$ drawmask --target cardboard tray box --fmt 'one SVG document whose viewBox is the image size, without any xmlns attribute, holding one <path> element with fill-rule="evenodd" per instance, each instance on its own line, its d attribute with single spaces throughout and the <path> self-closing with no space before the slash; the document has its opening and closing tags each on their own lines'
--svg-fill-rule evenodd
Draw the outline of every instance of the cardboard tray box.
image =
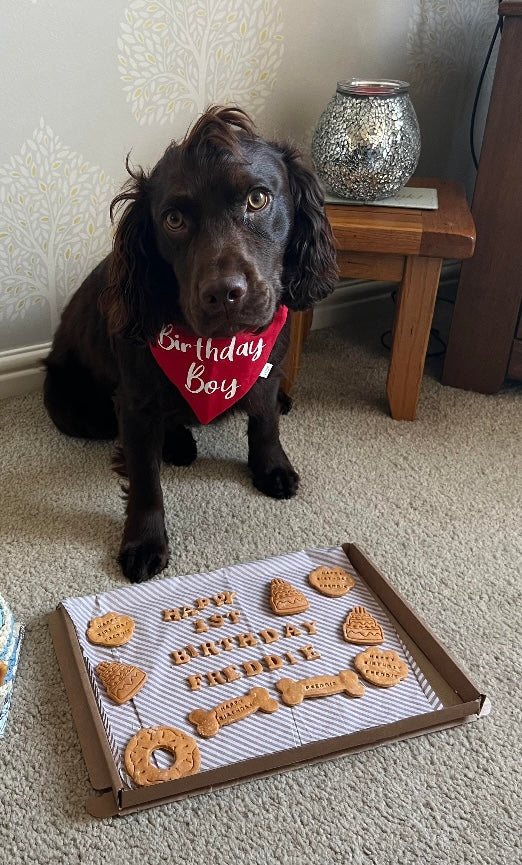
<svg viewBox="0 0 522 865">
<path fill-rule="evenodd" d="M 276 771 L 286 771 L 300 766 L 469 722 L 489 714 L 490 702 L 472 682 L 430 630 L 359 547 L 351 542 L 341 545 L 350 563 L 385 610 L 404 644 L 442 703 L 442 708 L 394 722 L 247 760 L 179 779 L 131 790 L 124 786 L 117 770 L 72 621 L 62 605 L 49 615 L 48 623 L 91 783 L 97 794 L 88 800 L 87 809 L 91 815 L 98 817 L 121 815 L 196 794 L 200 794 L 242 781 L 265 776 Z"/>
</svg>

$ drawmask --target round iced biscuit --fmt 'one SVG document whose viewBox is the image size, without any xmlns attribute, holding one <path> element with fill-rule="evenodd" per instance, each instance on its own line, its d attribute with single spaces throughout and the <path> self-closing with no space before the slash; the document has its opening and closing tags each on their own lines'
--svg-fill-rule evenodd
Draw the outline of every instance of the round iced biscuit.
<svg viewBox="0 0 522 865">
<path fill-rule="evenodd" d="M 308 576 L 308 580 L 311 586 L 326 596 L 335 598 L 343 596 L 355 585 L 355 581 L 351 574 L 339 567 L 333 567 L 321 566 L 312 571 Z"/>
<path fill-rule="evenodd" d="M 90 620 L 86 634 L 89 641 L 94 644 L 107 647 L 118 647 L 127 643 L 132 637 L 135 625 L 134 621 L 130 616 L 111 611 L 100 617 L 96 617 Z"/>
<path fill-rule="evenodd" d="M 194 738 L 182 731 L 165 726 L 156 726 L 139 730 L 128 743 L 125 752 L 125 767 L 129 776 L 140 786 L 147 786 L 162 782 L 169 781 L 197 773 L 200 767 L 200 754 L 198 746 Z M 151 758 L 154 751 L 160 749 L 172 754 L 175 762 L 167 768 L 161 769 L 152 765 Z"/>
<path fill-rule="evenodd" d="M 385 688 L 394 686 L 407 677 L 408 673 L 408 666 L 394 650 L 383 650 L 372 647 L 356 655 L 353 662 L 356 669 L 365 680 L 379 687 Z"/>
</svg>

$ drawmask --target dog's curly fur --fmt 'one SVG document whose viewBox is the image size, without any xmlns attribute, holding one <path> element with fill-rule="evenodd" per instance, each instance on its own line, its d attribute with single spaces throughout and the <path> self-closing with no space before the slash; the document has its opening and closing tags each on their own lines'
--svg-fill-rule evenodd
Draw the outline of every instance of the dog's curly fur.
<svg viewBox="0 0 522 865">
<path fill-rule="evenodd" d="M 200 118 L 182 142 L 171 144 L 150 174 L 127 167 L 130 175 L 128 186 L 111 204 L 111 217 L 123 207 L 111 254 L 93 270 L 66 306 L 48 359 L 44 393 L 45 406 L 57 427 L 66 434 L 83 438 L 120 438 L 121 464 L 128 477 L 127 514 L 119 558 L 124 574 L 132 581 L 142 581 L 161 571 L 169 561 L 159 472 L 161 459 L 177 465 L 189 465 L 196 456 L 196 444 L 188 426 L 197 422 L 192 410 L 156 364 L 148 348 L 166 322 L 176 322 L 202 337 L 221 337 L 266 328 L 281 303 L 296 311 L 309 308 L 331 291 L 337 278 L 335 250 L 319 184 L 292 147 L 260 139 L 250 118 L 238 108 L 212 107 Z M 248 414 L 248 461 L 256 488 L 278 499 L 293 496 L 299 481 L 279 441 L 278 418 L 283 405 L 279 394 L 280 366 L 288 346 L 288 321 L 280 334 L 269 358 L 274 367 L 268 378 L 260 378 L 236 405 Z"/>
</svg>

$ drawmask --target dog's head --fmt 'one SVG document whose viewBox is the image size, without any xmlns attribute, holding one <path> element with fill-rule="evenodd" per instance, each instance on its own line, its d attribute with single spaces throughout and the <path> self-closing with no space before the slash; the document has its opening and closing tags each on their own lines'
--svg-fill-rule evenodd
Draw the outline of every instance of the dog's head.
<svg viewBox="0 0 522 865">
<path fill-rule="evenodd" d="M 337 278 L 336 256 L 330 227 L 324 213 L 322 192 L 313 173 L 306 168 L 293 148 L 264 140 L 256 135 L 252 122 L 244 112 L 233 108 L 211 108 L 202 116 L 181 143 L 172 143 L 150 174 L 129 171 L 132 177 L 127 189 L 115 198 L 111 206 L 111 217 L 120 205 L 126 205 L 114 237 L 109 283 L 101 299 L 111 333 L 125 333 L 151 342 L 166 321 L 183 323 L 200 336 L 225 336 L 267 327 L 281 302 L 296 310 L 309 308 L 331 291 Z"/>
</svg>

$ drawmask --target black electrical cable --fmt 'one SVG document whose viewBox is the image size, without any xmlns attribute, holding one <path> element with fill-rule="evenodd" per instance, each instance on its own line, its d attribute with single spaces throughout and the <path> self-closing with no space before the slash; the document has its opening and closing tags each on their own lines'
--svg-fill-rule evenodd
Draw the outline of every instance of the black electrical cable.
<svg viewBox="0 0 522 865">
<path fill-rule="evenodd" d="M 471 116 L 470 129 L 470 145 L 473 162 L 476 169 L 478 169 L 478 160 L 475 149 L 474 142 L 474 131 L 477 108 L 484 79 L 498 34 L 502 31 L 503 23 L 503 17 L 499 16 L 487 53 L 480 76 L 476 92 Z M 500 5 L 501 0 L 498 1 Z"/>
<path fill-rule="evenodd" d="M 503 17 L 499 16 L 493 35 L 490 42 L 484 63 L 481 72 L 474 100 L 470 125 L 470 143 L 471 153 L 475 168 L 478 169 L 478 159 L 476 155 L 474 144 L 474 130 L 477 108 L 483 83 L 491 57 L 496 40 L 503 27 Z M 430 340 L 434 340 L 439 343 L 441 349 L 437 351 L 427 352 L 427 357 L 436 357 L 441 356 L 445 353 L 446 347 L 445 343 L 439 335 L 439 331 L 433 328 L 430 331 Z M 381 345 L 388 350 L 391 350 L 391 345 L 386 338 L 391 335 L 392 331 L 387 329 L 380 337 Z M 437 302 L 442 301 L 452 303 L 454 302 L 445 298 L 437 298 Z M 396 293 L 394 290 L 391 295 L 393 303 L 395 303 Z M 499 6 L 502 1 L 503 0 L 499 0 Z"/>
</svg>

